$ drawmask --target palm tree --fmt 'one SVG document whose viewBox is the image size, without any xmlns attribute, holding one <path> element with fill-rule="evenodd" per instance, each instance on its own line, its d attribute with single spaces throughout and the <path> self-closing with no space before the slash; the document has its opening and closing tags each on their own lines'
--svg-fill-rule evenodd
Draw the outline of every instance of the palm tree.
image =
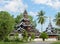
<svg viewBox="0 0 60 44">
<path fill-rule="evenodd" d="M 42 24 L 41 25 L 41 31 L 42 31 L 44 20 L 45 22 L 45 17 L 44 14 L 46 13 L 41 10 L 42 11 L 38 12 L 38 23 Z"/>
<path fill-rule="evenodd" d="M 55 18 L 56 24 L 58 26 L 60 26 L 60 12 L 58 12 L 56 16 L 56 20 Z"/>
</svg>

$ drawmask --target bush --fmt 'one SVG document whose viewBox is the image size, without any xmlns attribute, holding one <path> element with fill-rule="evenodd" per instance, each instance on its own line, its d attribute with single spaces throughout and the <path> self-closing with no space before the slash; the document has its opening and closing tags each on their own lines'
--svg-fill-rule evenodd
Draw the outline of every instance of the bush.
<svg viewBox="0 0 60 44">
<path fill-rule="evenodd" d="M 5 42 L 10 42 L 10 40 L 6 37 L 4 41 Z"/>
<path fill-rule="evenodd" d="M 34 40 L 35 38 L 35 34 L 34 33 L 30 33 L 33 35 L 31 35 L 31 39 Z"/>
<path fill-rule="evenodd" d="M 60 40 L 60 34 L 58 37 L 58 40 Z"/>
<path fill-rule="evenodd" d="M 17 36 L 17 38 L 15 38 L 15 42 L 20 42 L 20 40 Z"/>
</svg>

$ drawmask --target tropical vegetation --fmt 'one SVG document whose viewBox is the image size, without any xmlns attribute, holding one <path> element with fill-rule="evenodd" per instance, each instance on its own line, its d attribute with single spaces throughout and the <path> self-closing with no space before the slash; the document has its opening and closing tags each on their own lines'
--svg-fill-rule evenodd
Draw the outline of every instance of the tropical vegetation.
<svg viewBox="0 0 60 44">
<path fill-rule="evenodd" d="M 43 32 L 42 34 L 41 32 L 40 38 L 44 39 L 42 40 L 44 41 L 46 41 L 44 40 L 48 38 L 48 37 L 47 33 Z"/>
<path fill-rule="evenodd" d="M 42 24 L 41 25 L 41 32 L 43 30 L 42 27 L 43 29 L 43 24 L 45 21 L 45 17 L 44 16 L 45 12 L 41 10 L 40 13 L 39 11 L 37 17 L 38 15 L 38 23 Z"/>
<path fill-rule="evenodd" d="M 17 15 L 17 17 L 15 18 L 9 12 L 6 12 L 6 11 L 0 11 L 0 41 L 9 41 L 8 36 L 15 29 L 14 27 L 16 24 L 20 23 L 21 20 L 23 17 L 22 13 L 20 15 Z M 41 32 L 43 30 L 43 24 L 44 24 L 45 20 L 46 17 L 44 16 L 45 12 L 41 10 L 41 11 L 38 12 L 38 23 L 40 23 L 41 24 Z M 21 40 L 28 41 L 29 38 L 28 33 L 26 30 L 23 31 L 23 39 Z M 57 26 L 60 26 L 60 12 L 57 13 L 55 21 Z M 37 25 L 36 25 L 36 21 L 35 20 L 34 21 L 32 16 L 28 15 L 29 20 L 30 18 L 31 24 L 33 24 L 35 29 Z M 42 38 L 44 42 L 46 38 L 48 38 L 48 35 L 44 32 L 41 33 L 40 38 Z M 31 39 L 30 40 L 32 39 L 35 39 L 35 34 L 34 33 L 31 33 L 32 36 L 31 36 Z M 16 37 L 16 39 L 14 39 L 14 41 L 20 41 L 18 37 Z M 60 38 L 60 36 L 59 37 Z M 59 29 L 60 30 L 60 29 Z M 16 35 L 17 36 L 17 35 Z M 11 41 L 10 42 L 11 42 Z M 1 43 L 2 43 L 2 42 Z"/>
<path fill-rule="evenodd" d="M 13 17 L 14 16 L 11 16 L 8 12 L 4 11 L 0 11 L 0 40 L 5 40 L 5 39 L 12 30 L 14 29 L 15 21 Z"/>
</svg>

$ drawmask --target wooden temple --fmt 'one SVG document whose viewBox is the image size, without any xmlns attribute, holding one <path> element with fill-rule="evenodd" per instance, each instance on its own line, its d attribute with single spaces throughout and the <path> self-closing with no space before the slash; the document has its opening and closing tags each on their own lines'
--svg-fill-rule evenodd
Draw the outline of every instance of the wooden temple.
<svg viewBox="0 0 60 44">
<path fill-rule="evenodd" d="M 48 38 L 57 38 L 58 36 L 58 34 L 54 27 L 53 27 L 51 23 L 51 19 L 50 17 L 48 26 L 45 31 L 48 35 Z"/>
<path fill-rule="evenodd" d="M 31 32 L 35 33 L 35 36 L 39 36 L 40 34 L 40 32 L 36 29 L 34 29 L 33 25 L 31 23 L 29 17 L 28 19 L 28 14 L 26 10 L 25 10 L 23 14 L 23 18 L 21 19 L 20 24 L 19 22 L 16 26 L 16 32 L 21 33 L 22 33 L 23 30 L 26 30 L 30 35 L 30 31 Z"/>
</svg>

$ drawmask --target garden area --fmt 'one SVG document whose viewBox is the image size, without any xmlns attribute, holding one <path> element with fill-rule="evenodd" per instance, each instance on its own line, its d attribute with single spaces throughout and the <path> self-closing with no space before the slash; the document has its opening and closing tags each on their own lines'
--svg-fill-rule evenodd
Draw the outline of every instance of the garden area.
<svg viewBox="0 0 60 44">
<path fill-rule="evenodd" d="M 60 0 L 0 0 L 0 44 L 60 44 Z"/>
<path fill-rule="evenodd" d="M 14 16 L 10 15 L 11 14 L 5 11 L 0 11 L 0 41 L 1 41 L 0 44 L 25 44 L 25 43 L 28 44 L 28 42 L 30 42 L 33 41 L 36 38 L 36 35 L 39 35 L 39 37 L 38 38 L 42 38 L 43 41 L 45 41 L 45 39 L 48 39 L 49 36 L 48 35 L 46 32 L 41 32 L 41 33 L 39 31 L 36 30 L 32 30 L 32 29 L 36 29 L 36 26 L 37 26 L 36 21 L 33 21 L 33 17 L 32 16 L 28 16 L 29 19 L 30 19 L 30 22 L 29 22 L 29 20 L 27 20 L 25 19 L 26 21 L 24 21 L 24 19 L 23 20 L 21 20 L 23 18 L 23 14 L 18 15 L 15 19 Z M 38 23 L 40 23 L 41 24 L 41 31 L 42 31 L 43 28 L 42 26 L 43 26 L 44 22 L 45 22 L 45 19 L 44 19 L 44 12 L 42 10 L 38 13 Z M 57 17 L 56 17 L 55 21 L 58 21 L 56 22 L 56 25 L 60 26 L 60 19 L 57 20 L 57 18 L 60 16 L 60 13 L 58 13 Z M 28 17 L 26 16 L 27 12 L 25 11 L 24 18 Z M 60 40 L 60 36 L 58 36 L 58 40 Z M 60 44 L 60 42 L 56 42 L 56 44 Z M 23 23 L 21 23 L 22 21 L 24 21 Z M 20 24 L 24 24 L 24 25 L 20 25 Z M 51 31 L 54 32 L 54 30 Z M 29 24 L 28 26 L 27 24 Z M 11 33 L 13 33 L 12 35 Z M 37 33 L 34 32 L 37 32 Z M 39 33 L 39 34 L 36 34 Z M 55 43 L 52 43 L 55 44 Z M 4 16 L 6 16 L 4 17 Z M 30 23 L 31 22 L 31 24 Z M 31 24 L 33 24 L 31 25 Z M 43 17 L 42 16 L 43 16 Z M 45 17 L 46 18 L 46 17 Z M 20 22 L 21 21 L 21 22 Z M 17 24 L 18 24 L 18 25 Z M 24 27 L 25 26 L 25 27 Z M 59 29 L 60 30 L 60 29 Z M 32 30 L 32 31 L 31 30 Z M 46 30 L 47 31 L 47 30 Z"/>
</svg>

